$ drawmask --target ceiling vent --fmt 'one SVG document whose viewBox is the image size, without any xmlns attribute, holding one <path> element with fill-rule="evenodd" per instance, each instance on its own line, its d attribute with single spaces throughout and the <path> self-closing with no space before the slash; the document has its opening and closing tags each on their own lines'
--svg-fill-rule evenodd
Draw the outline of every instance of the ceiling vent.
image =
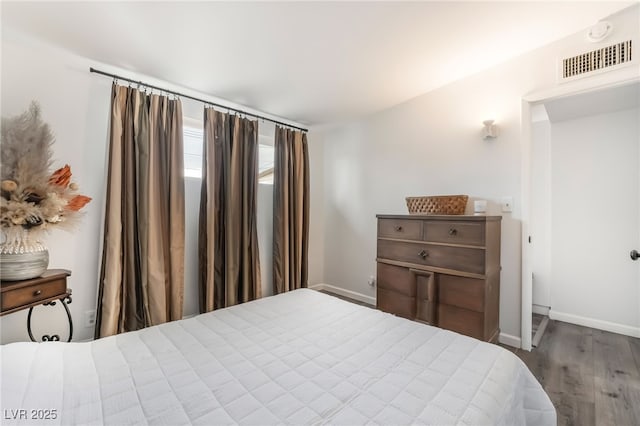
<svg viewBox="0 0 640 426">
<path fill-rule="evenodd" d="M 561 64 L 561 81 L 565 81 L 587 76 L 597 72 L 609 71 L 622 65 L 630 64 L 634 58 L 632 56 L 632 39 L 626 41 L 614 44 L 585 53 L 562 59 Z"/>
</svg>

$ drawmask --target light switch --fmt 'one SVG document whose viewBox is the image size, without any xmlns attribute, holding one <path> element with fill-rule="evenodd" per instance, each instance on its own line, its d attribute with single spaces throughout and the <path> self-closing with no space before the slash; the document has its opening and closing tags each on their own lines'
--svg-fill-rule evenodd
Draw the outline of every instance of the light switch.
<svg viewBox="0 0 640 426">
<path fill-rule="evenodd" d="M 502 212 L 512 212 L 513 204 L 513 197 L 507 196 L 503 197 L 502 196 L 501 204 L 502 208 Z"/>
</svg>

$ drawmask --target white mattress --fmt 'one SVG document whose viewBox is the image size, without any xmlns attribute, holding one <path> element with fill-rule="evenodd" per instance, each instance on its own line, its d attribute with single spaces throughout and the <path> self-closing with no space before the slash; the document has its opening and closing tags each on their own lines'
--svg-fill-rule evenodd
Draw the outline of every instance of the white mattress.
<svg viewBox="0 0 640 426">
<path fill-rule="evenodd" d="M 359 306 L 310 290 L 303 289 L 156 327 L 84 343 L 17 343 L 1 346 L 2 414 L 3 424 L 208 424 L 314 424 L 327 423 L 339 425 L 374 424 L 556 425 L 556 414 L 550 400 L 532 374 L 516 356 L 498 346 Z M 49 420 L 35 420 L 46 415 L 49 409 Z"/>
</svg>

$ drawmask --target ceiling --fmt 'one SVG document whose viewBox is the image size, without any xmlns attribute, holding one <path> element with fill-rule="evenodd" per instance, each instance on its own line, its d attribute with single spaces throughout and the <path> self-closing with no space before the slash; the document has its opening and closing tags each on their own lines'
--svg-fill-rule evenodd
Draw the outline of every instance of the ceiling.
<svg viewBox="0 0 640 426">
<path fill-rule="evenodd" d="M 588 92 L 559 98 L 550 100 L 544 103 L 549 122 L 558 122 L 572 120 L 578 118 L 636 108 L 640 107 L 640 83 L 636 82 L 599 90 L 592 90 Z"/>
<path fill-rule="evenodd" d="M 522 54 L 583 29 L 634 2 L 451 2 L 299 2 L 291 3 L 257 2 L 3 2 L 1 6 L 2 34 L 24 34 L 88 58 L 159 79 L 308 125 L 351 120 L 389 107 Z"/>
</svg>

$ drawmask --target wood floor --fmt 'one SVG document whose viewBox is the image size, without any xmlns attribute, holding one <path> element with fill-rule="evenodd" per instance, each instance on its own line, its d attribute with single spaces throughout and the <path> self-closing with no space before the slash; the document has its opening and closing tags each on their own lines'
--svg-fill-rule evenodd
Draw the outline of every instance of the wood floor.
<svg viewBox="0 0 640 426">
<path fill-rule="evenodd" d="M 515 353 L 529 368 L 542 385 L 556 408 L 558 417 L 558 425 L 568 425 L 587 426 L 591 425 L 616 426 L 640 426 L 640 339 L 561 322 L 550 320 L 539 346 L 530 352 L 506 346 L 502 346 Z M 323 291 L 323 292 L 362 305 L 371 306 L 358 301 Z"/>
<path fill-rule="evenodd" d="M 595 425 L 640 425 L 640 339 L 630 337 L 556 321 L 550 320 L 539 346 L 531 352 L 505 347 L 511 350 L 526 364 L 543 386 L 557 410 L 559 425 L 578 425 L 582 426 Z"/>
</svg>

